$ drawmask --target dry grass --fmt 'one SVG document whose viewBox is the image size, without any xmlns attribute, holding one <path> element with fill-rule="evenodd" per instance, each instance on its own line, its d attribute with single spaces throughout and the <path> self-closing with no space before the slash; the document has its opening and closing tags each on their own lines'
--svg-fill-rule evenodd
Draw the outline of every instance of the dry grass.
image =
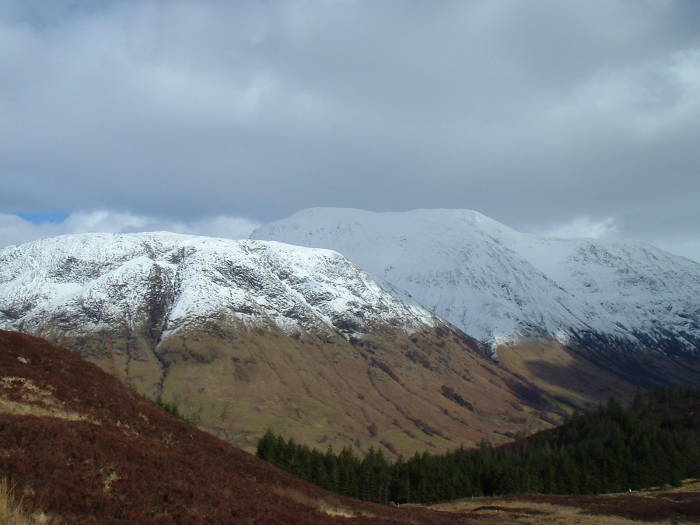
<svg viewBox="0 0 700 525">
<path fill-rule="evenodd" d="M 277 494 L 284 497 L 301 504 L 312 507 L 325 514 L 330 516 L 352 518 L 363 517 L 368 518 L 375 517 L 370 512 L 353 510 L 344 506 L 338 501 L 331 501 L 324 499 L 314 498 L 298 490 L 292 488 L 278 486 L 271 489 Z"/>
<path fill-rule="evenodd" d="M 682 481 L 682 487 L 671 487 L 667 485 L 647 488 L 649 489 L 637 491 L 634 493 L 644 495 L 652 495 L 659 492 L 670 492 L 674 493 L 695 492 L 700 492 L 700 479 L 689 478 Z"/>
<path fill-rule="evenodd" d="M 509 523 L 521 525 L 538 525 L 542 523 L 561 525 L 630 525 L 642 522 L 670 525 L 682 525 L 700 522 L 697 509 L 691 506 L 693 501 L 697 501 L 700 480 L 689 479 L 684 481 L 683 487 L 655 487 L 633 493 L 605 494 L 594 496 L 519 495 L 503 497 L 484 497 L 458 500 L 437 504 L 430 507 L 434 510 L 457 513 L 475 519 L 479 523 Z"/>
<path fill-rule="evenodd" d="M 15 497 L 12 488 L 5 478 L 0 478 L 0 525 L 34 525 L 38 523 L 46 523 L 46 521 L 40 521 L 30 516 L 22 506 L 22 500 Z"/>
<path fill-rule="evenodd" d="M 476 519 L 481 523 L 511 523 L 521 525 L 538 525 L 545 523 L 556 525 L 631 525 L 640 522 L 617 516 L 594 516 L 583 513 L 581 509 L 575 507 L 534 502 L 503 500 L 492 498 L 476 498 L 474 499 L 436 505 L 431 508 L 437 510 L 464 513 Z"/>
<path fill-rule="evenodd" d="M 95 423 L 98 422 L 83 415 L 65 409 L 62 404 L 55 396 L 53 390 L 46 388 L 42 388 L 29 379 L 21 377 L 8 376 L 0 378 L 0 413 L 55 417 L 72 421 L 86 420 Z M 8 395 L 10 391 L 15 391 L 15 396 Z"/>
<path fill-rule="evenodd" d="M 110 492 L 114 483 L 122 479 L 115 470 L 108 474 L 103 481 L 104 491 L 106 492 Z"/>
</svg>

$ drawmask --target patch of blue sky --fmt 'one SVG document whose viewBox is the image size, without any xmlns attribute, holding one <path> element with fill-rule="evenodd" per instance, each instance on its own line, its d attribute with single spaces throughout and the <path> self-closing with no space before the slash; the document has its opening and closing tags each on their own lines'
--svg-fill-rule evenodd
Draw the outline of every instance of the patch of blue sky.
<svg viewBox="0 0 700 525">
<path fill-rule="evenodd" d="M 61 210 L 53 210 L 55 211 L 35 212 L 29 212 L 19 211 L 12 213 L 15 215 L 34 224 L 49 223 L 63 223 L 70 214 L 71 213 Z"/>
</svg>

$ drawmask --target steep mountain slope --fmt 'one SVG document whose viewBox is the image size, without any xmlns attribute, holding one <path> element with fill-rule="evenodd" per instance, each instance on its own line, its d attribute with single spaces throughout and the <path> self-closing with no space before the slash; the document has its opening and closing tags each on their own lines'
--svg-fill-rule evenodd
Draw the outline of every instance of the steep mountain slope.
<svg viewBox="0 0 700 525">
<path fill-rule="evenodd" d="M 72 352 L 37 338 L 13 332 L 0 331 L 0 475 L 8 478 L 23 506 L 45 512 L 43 522 L 58 517 L 59 523 L 82 524 L 132 524 L 323 523 L 474 523 L 468 517 L 419 509 L 399 509 L 360 502 L 329 493 L 302 481 L 228 444 L 177 419 Z"/>
<path fill-rule="evenodd" d="M 520 233 L 474 211 L 462 210 L 418 210 L 402 213 L 376 213 L 351 209 L 316 208 L 300 211 L 289 218 L 262 227 L 253 233 L 252 238 L 282 241 L 305 246 L 329 248 L 338 251 L 379 279 L 383 279 L 406 291 L 420 303 L 480 341 L 491 344 L 494 349 L 500 344 L 532 337 L 550 337 L 561 343 L 600 348 L 661 349 L 669 353 L 696 353 L 700 348 L 700 264 L 644 244 L 586 239 L 551 239 Z"/>
<path fill-rule="evenodd" d="M 250 450 L 268 427 L 310 445 L 350 446 L 364 452 L 371 446 L 382 447 L 390 454 L 411 454 L 417 450 L 445 450 L 486 438 L 501 442 L 518 431 L 527 432 L 548 426 L 562 417 L 560 406 L 529 383 L 507 372 L 480 354 L 479 345 L 420 307 L 395 296 L 336 252 L 258 241 L 235 241 L 161 233 L 120 235 L 98 234 L 64 236 L 0 250 L 0 327 L 36 334 L 70 347 L 150 397 L 175 402 L 184 413 L 199 420 L 203 428 Z"/>
<path fill-rule="evenodd" d="M 258 325 L 267 323 L 289 332 L 310 329 L 354 335 L 355 325 L 387 324 L 412 329 L 422 326 L 434 326 L 437 320 L 423 309 L 399 300 L 367 278 L 363 272 L 338 254 L 327 250 L 314 250 L 272 242 L 236 241 L 164 233 L 124 235 L 100 234 L 69 235 L 0 250 L 3 321 L 19 327 L 44 323 L 47 315 L 68 319 L 70 325 L 81 324 L 88 329 L 97 329 L 118 319 L 134 324 L 139 313 L 144 312 L 157 330 L 151 334 L 154 340 L 175 333 L 188 325 L 217 315 Z M 131 318 L 121 317 L 131 307 Z"/>
</svg>

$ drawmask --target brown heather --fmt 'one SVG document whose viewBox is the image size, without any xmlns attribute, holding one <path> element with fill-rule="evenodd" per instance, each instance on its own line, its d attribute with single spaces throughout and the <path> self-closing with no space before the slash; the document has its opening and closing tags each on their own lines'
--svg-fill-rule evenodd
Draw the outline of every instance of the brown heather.
<svg viewBox="0 0 700 525">
<path fill-rule="evenodd" d="M 318 524 L 322 523 L 461 524 L 481 523 L 533 525 L 543 523 L 592 525 L 596 524 L 625 525 L 640 521 L 666 523 L 700 523 L 700 486 L 696 483 L 674 491 L 667 490 L 603 496 L 556 496 L 532 495 L 470 499 L 438 505 L 430 509 L 418 506 L 387 507 L 349 499 L 325 491 L 293 477 L 211 435 L 186 424 L 72 352 L 35 337 L 0 330 L 0 488 L 0 525 L 20 525 L 40 523 L 87 524 L 224 524 L 253 523 Z M 443 399 L 455 398 L 455 390 L 445 389 Z"/>
<path fill-rule="evenodd" d="M 396 509 L 357 501 L 332 494 L 297 479 L 209 434 L 205 433 L 170 415 L 154 403 L 127 388 L 114 378 L 70 351 L 37 338 L 17 333 L 0 331 L 0 373 L 2 377 L 19 378 L 0 382 L 0 396 L 6 403 L 0 417 L 0 475 L 9 481 L 27 508 L 39 509 L 70 524 L 125 524 L 283 523 L 314 524 L 340 521 L 352 523 L 474 523 L 469 518 L 423 509 Z M 37 406 L 37 414 L 7 412 L 7 407 L 25 406 L 28 402 Z M 46 410 L 58 410 L 63 413 L 80 414 L 83 418 L 65 418 L 58 412 L 48 416 Z"/>
</svg>

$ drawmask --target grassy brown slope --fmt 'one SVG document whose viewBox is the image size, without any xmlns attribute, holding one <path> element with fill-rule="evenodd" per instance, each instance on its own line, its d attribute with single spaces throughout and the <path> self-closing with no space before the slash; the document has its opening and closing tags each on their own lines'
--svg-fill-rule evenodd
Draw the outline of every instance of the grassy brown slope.
<svg viewBox="0 0 700 525">
<path fill-rule="evenodd" d="M 136 523 L 326 523 L 338 520 L 362 523 L 471 523 L 471 519 L 422 509 L 396 509 L 364 503 L 334 495 L 303 482 L 212 436 L 196 429 L 164 412 L 160 407 L 126 388 L 116 379 L 67 350 L 37 338 L 12 332 L 0 331 L 0 397 L 4 402 L 0 407 L 0 477 L 8 477 L 28 505 L 61 517 L 65 523 L 131 524 Z M 348 520 L 336 516 L 355 516 Z"/>
<path fill-rule="evenodd" d="M 412 334 L 382 326 L 361 341 L 349 342 L 337 334 L 287 334 L 272 326 L 253 328 L 240 324 L 213 320 L 205 325 L 192 326 L 167 335 L 146 353 L 144 337 L 101 336 L 89 333 L 68 340 L 56 334 L 51 335 L 149 396 L 161 395 L 167 402 L 174 402 L 185 415 L 196 417 L 203 428 L 251 452 L 267 428 L 315 448 L 352 446 L 360 455 L 371 447 L 382 448 L 387 455 L 411 455 L 417 451 L 445 452 L 463 445 L 471 447 L 485 438 L 500 444 L 518 433 L 531 433 L 559 422 L 564 413 L 558 405 L 526 381 L 520 380 L 481 354 L 475 344 L 449 328 L 428 329 Z"/>
<path fill-rule="evenodd" d="M 584 496 L 549 495 L 518 495 L 502 497 L 476 498 L 447 502 L 434 505 L 430 508 L 459 513 L 477 519 L 479 523 L 509 523 L 527 525 L 538 525 L 543 522 L 564 525 L 593 525 L 598 524 L 625 525 L 643 522 L 650 523 L 700 523 L 700 482 L 696 480 L 687 480 L 684 486 L 678 489 L 662 488 L 631 493 Z"/>
<path fill-rule="evenodd" d="M 310 446 L 341 448 L 348 445 L 363 454 L 371 446 L 382 448 L 386 454 L 400 453 L 406 456 L 424 450 L 438 452 L 454 449 L 461 444 L 473 445 L 485 438 L 500 442 L 510 439 L 510 432 L 539 430 L 558 420 L 561 413 L 556 405 L 534 391 L 532 400 L 522 398 L 523 392 L 536 389 L 516 379 L 450 333 L 421 332 L 409 335 L 400 331 L 379 330 L 361 342 L 352 344 L 338 336 L 322 338 L 308 334 L 297 339 L 271 329 L 253 331 L 218 326 L 215 331 L 199 328 L 164 340 L 158 348 L 169 365 L 163 386 L 165 398 L 174 400 L 186 413 L 199 416 L 203 427 L 250 451 L 267 428 Z M 455 393 L 470 404 L 461 406 L 454 398 Z"/>
<path fill-rule="evenodd" d="M 499 346 L 497 350 L 499 360 L 503 367 L 513 373 L 526 378 L 551 395 L 579 407 L 593 406 L 606 401 L 611 397 L 619 399 L 631 399 L 636 389 L 634 384 L 593 363 L 557 342 L 550 340 L 524 340 L 514 344 Z"/>
</svg>

